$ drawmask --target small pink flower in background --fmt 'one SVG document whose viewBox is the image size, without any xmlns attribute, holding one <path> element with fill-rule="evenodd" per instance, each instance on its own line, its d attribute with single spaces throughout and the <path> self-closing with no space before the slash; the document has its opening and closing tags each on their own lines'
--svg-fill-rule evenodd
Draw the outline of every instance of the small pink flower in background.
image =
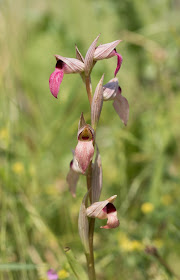
<svg viewBox="0 0 180 280">
<path fill-rule="evenodd" d="M 48 269 L 47 275 L 48 279 L 51 280 L 57 280 L 58 278 L 58 276 L 56 272 L 52 269 L 50 269 L 49 271 Z"/>
<path fill-rule="evenodd" d="M 88 217 L 102 219 L 108 219 L 107 222 L 108 223 L 104 226 L 101 226 L 101 228 L 108 229 L 115 228 L 119 226 L 119 221 L 117 217 L 117 212 L 115 207 L 112 203 L 115 199 L 118 196 L 116 195 L 115 195 L 104 201 L 96 202 L 94 203 L 86 209 L 86 213 Z"/>
</svg>

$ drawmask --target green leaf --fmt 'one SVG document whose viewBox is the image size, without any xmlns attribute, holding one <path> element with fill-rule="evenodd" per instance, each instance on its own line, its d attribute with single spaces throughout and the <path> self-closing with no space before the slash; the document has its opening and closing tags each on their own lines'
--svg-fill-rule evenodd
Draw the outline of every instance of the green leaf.
<svg viewBox="0 0 180 280">
<path fill-rule="evenodd" d="M 86 273 L 83 268 L 77 260 L 74 255 L 72 251 L 69 247 L 66 247 L 65 249 L 65 253 L 70 266 L 75 276 L 78 280 L 88 280 L 87 274 Z"/>
</svg>

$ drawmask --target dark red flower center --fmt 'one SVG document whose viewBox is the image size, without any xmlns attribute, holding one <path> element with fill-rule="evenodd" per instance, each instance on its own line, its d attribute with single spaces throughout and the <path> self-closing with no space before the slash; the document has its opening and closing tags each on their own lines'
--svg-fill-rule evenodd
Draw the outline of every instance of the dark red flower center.
<svg viewBox="0 0 180 280">
<path fill-rule="evenodd" d="M 58 60 L 56 64 L 56 68 L 62 69 L 63 67 L 64 62 L 62 60 Z"/>
<path fill-rule="evenodd" d="M 86 126 L 80 134 L 78 138 L 78 140 L 83 141 L 89 141 L 93 140 L 93 136 L 91 130 L 90 131 L 89 127 Z"/>
<path fill-rule="evenodd" d="M 116 208 L 115 207 L 112 203 L 108 203 L 103 209 L 103 211 L 107 213 L 107 214 L 111 213 L 116 212 Z"/>
</svg>

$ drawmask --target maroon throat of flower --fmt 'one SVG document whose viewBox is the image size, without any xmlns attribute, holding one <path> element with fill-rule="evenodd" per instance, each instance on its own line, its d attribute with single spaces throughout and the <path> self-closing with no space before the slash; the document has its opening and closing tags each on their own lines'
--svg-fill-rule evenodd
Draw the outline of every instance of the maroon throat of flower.
<svg viewBox="0 0 180 280">
<path fill-rule="evenodd" d="M 83 141 L 92 141 L 93 139 L 93 135 L 91 131 L 87 125 L 80 134 L 78 138 L 78 140 Z"/>
</svg>

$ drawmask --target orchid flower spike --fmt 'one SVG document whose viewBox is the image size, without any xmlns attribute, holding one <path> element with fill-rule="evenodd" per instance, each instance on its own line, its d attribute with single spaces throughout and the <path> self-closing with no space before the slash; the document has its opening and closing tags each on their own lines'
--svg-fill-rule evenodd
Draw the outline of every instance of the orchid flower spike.
<svg viewBox="0 0 180 280">
<path fill-rule="evenodd" d="M 58 275 L 57 274 L 53 269 L 49 269 L 47 273 L 47 276 L 49 280 L 57 280 L 58 279 Z"/>
<path fill-rule="evenodd" d="M 104 226 L 101 226 L 101 228 L 109 229 L 118 227 L 120 223 L 117 217 L 117 212 L 115 207 L 112 203 L 115 199 L 118 196 L 116 195 L 115 195 L 104 201 L 96 202 L 94 203 L 86 209 L 86 213 L 88 217 L 102 219 L 108 219 L 107 222 L 108 223 Z"/>
<path fill-rule="evenodd" d="M 64 74 L 79 73 L 83 72 L 84 70 L 84 63 L 78 59 L 72 58 L 68 58 L 57 55 L 55 55 L 55 57 L 57 61 L 55 68 L 55 71 L 50 75 L 49 82 L 49 87 L 52 94 L 56 99 L 59 91 L 60 85 L 63 79 Z"/>
<path fill-rule="evenodd" d="M 114 108 L 122 121 L 126 126 L 128 121 L 129 115 L 129 106 L 128 102 L 126 98 L 122 96 L 121 91 L 121 89 L 118 83 L 118 79 L 116 78 L 112 78 L 108 83 L 103 86 L 103 100 L 106 101 L 110 100 L 114 100 L 113 104 Z"/>
</svg>

